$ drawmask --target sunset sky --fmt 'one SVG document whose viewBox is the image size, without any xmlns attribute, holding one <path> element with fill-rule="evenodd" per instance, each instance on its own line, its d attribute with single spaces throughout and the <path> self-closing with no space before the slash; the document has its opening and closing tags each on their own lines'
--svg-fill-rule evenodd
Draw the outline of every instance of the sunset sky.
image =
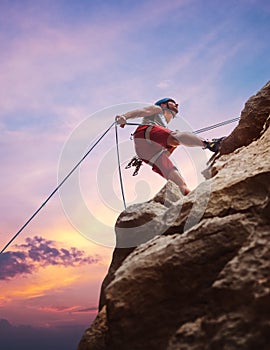
<svg viewBox="0 0 270 350">
<path fill-rule="evenodd" d="M 270 30 L 270 3 L 266 0 L 230 0 L 226 1 L 202 0 L 114 0 L 0 0 L 0 89 L 0 104 L 1 216 L 0 237 L 1 249 L 45 200 L 67 173 L 112 123 L 115 115 L 150 104 L 163 97 L 174 97 L 180 104 L 180 115 L 172 122 L 171 129 L 194 130 L 239 116 L 247 99 L 254 94 L 270 79 L 270 47 L 268 38 Z M 96 316 L 100 286 L 110 263 L 114 242 L 114 222 L 123 208 L 118 181 L 114 130 L 113 127 L 80 167 L 0 257 L 0 321 L 1 349 L 36 349 L 42 350 L 75 349 L 82 334 Z M 144 165 L 138 177 L 132 177 L 132 171 L 123 170 L 126 200 L 128 205 L 150 199 L 166 182 Z M 174 159 L 192 190 L 202 181 L 200 173 L 210 153 L 200 150 L 200 157 L 193 158 L 192 153 L 183 147 L 175 152 Z M 132 141 L 128 138 L 135 128 L 129 126 L 119 131 L 122 169 L 134 153 Z M 202 134 L 206 138 L 228 135 L 237 123 Z"/>
</svg>

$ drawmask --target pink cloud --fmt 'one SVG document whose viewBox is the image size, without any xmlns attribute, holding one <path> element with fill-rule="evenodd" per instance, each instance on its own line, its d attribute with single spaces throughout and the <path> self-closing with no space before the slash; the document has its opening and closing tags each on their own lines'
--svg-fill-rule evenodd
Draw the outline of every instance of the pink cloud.
<svg viewBox="0 0 270 350">
<path fill-rule="evenodd" d="M 0 69 L 2 89 L 0 99 L 2 113 L 15 111 L 23 121 L 29 119 L 28 110 L 38 115 L 42 111 L 49 122 L 57 118 L 55 124 L 37 128 L 31 124 L 19 131 L 6 130 L 6 120 L 2 121 L 1 157 L 3 165 L 1 187 L 2 199 L 1 214 L 3 218 L 3 231 L 16 222 L 22 222 L 50 192 L 56 184 L 57 166 L 62 146 L 79 121 L 100 107 L 106 107 L 111 104 L 133 101 L 151 102 L 165 94 L 171 94 L 183 104 L 181 115 L 188 120 L 194 129 L 228 118 L 237 116 L 240 111 L 240 101 L 231 101 L 220 106 L 217 102 L 216 79 L 224 65 L 239 49 L 238 45 L 228 51 L 228 43 L 220 43 L 219 36 L 228 22 L 223 23 L 213 31 L 205 34 L 200 42 L 195 42 L 188 51 L 179 50 L 179 55 L 168 56 L 167 64 L 161 67 L 153 59 L 148 66 L 145 62 L 145 70 L 133 72 L 129 67 L 130 59 L 132 64 L 140 58 L 136 51 L 151 53 L 151 47 L 145 52 L 143 39 L 133 42 L 130 37 L 136 30 L 155 26 L 165 22 L 169 14 L 179 14 L 178 10 L 185 10 L 191 1 L 157 1 L 153 7 L 153 1 L 146 1 L 124 16 L 120 14 L 86 23 L 62 23 L 50 25 L 50 12 L 39 13 L 39 17 L 29 16 L 29 12 L 23 13 L 13 12 L 13 16 L 9 17 L 21 30 L 19 35 L 6 44 Z M 62 86 L 86 75 L 90 77 L 97 72 L 106 77 L 103 83 L 98 84 L 97 77 L 81 88 L 79 79 L 74 83 L 80 92 L 78 96 L 84 96 L 83 103 L 68 100 L 73 94 L 57 99 Z M 201 62 L 201 55 L 207 46 L 207 62 Z M 126 71 L 117 75 L 120 64 L 126 65 Z M 94 185 L 96 178 L 87 174 L 85 178 Z M 171 128 L 178 128 L 180 124 L 177 118 Z M 103 119 L 104 123 L 114 119 L 112 115 Z M 130 52 L 137 56 L 126 56 L 126 52 Z M 102 120 L 95 120 L 93 127 Z M 114 72 L 107 75 L 112 67 Z"/>
<path fill-rule="evenodd" d="M 16 250 L 2 253 L 0 256 L 0 280 L 7 280 L 19 275 L 31 274 L 41 267 L 52 266 L 62 266 L 66 267 L 70 266 L 74 267 L 86 264 L 96 264 L 102 259 L 98 256 L 87 256 L 85 252 L 74 247 L 69 247 L 67 248 L 63 247 L 59 248 L 55 241 L 47 240 L 41 237 L 36 236 L 32 238 L 27 237 L 24 244 L 16 245 Z"/>
</svg>

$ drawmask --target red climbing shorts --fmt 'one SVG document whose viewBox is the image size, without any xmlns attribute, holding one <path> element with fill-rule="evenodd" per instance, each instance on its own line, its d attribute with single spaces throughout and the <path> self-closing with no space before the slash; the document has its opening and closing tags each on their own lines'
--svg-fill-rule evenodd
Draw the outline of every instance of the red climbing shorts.
<svg viewBox="0 0 270 350">
<path fill-rule="evenodd" d="M 169 136 L 170 136 L 171 130 L 160 126 L 144 126 L 146 125 L 138 127 L 133 135 L 134 139 L 135 149 L 138 156 L 146 163 L 152 165 L 152 170 L 158 173 L 163 177 L 167 179 L 171 170 L 176 168 L 169 158 L 175 147 L 168 145 L 167 141 Z"/>
</svg>

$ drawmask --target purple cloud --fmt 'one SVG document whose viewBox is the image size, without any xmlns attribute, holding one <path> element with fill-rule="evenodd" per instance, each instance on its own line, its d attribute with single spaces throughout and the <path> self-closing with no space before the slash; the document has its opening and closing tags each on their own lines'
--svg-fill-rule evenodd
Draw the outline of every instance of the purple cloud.
<svg viewBox="0 0 270 350">
<path fill-rule="evenodd" d="M 34 269 L 34 265 L 29 262 L 26 262 L 27 255 L 25 253 L 17 251 L 18 252 L 7 252 L 0 255 L 0 280 L 4 280 L 9 279 L 19 274 L 27 274 L 32 273 L 33 269 Z"/>
<path fill-rule="evenodd" d="M 99 256 L 89 256 L 85 254 L 85 252 L 74 247 L 68 248 L 58 248 L 56 242 L 51 240 L 47 240 L 42 237 L 35 236 L 34 238 L 26 238 L 25 243 L 20 245 L 16 245 L 17 250 L 4 253 L 0 255 L 0 280 L 9 280 L 17 275 L 30 274 L 37 270 L 40 267 L 45 267 L 50 265 L 67 267 L 70 266 L 79 266 L 85 264 L 94 264 L 101 260 Z"/>
</svg>

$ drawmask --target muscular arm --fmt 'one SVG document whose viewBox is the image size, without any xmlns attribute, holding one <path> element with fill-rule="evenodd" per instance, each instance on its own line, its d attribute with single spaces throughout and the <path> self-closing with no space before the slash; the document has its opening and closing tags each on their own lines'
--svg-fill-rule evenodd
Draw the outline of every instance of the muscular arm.
<svg viewBox="0 0 270 350">
<path fill-rule="evenodd" d="M 149 106 L 148 106 L 142 109 L 133 110 L 122 115 L 127 119 L 138 118 L 141 118 L 153 115 L 161 112 L 162 111 L 161 107 L 153 105 Z"/>
<path fill-rule="evenodd" d="M 115 117 L 117 124 L 120 124 L 121 127 L 124 127 L 126 123 L 127 119 L 136 118 L 141 118 L 153 115 L 161 112 L 161 107 L 154 105 L 150 105 L 152 106 L 148 106 L 142 109 L 133 110 L 124 114 L 120 116 L 119 115 Z"/>
</svg>

